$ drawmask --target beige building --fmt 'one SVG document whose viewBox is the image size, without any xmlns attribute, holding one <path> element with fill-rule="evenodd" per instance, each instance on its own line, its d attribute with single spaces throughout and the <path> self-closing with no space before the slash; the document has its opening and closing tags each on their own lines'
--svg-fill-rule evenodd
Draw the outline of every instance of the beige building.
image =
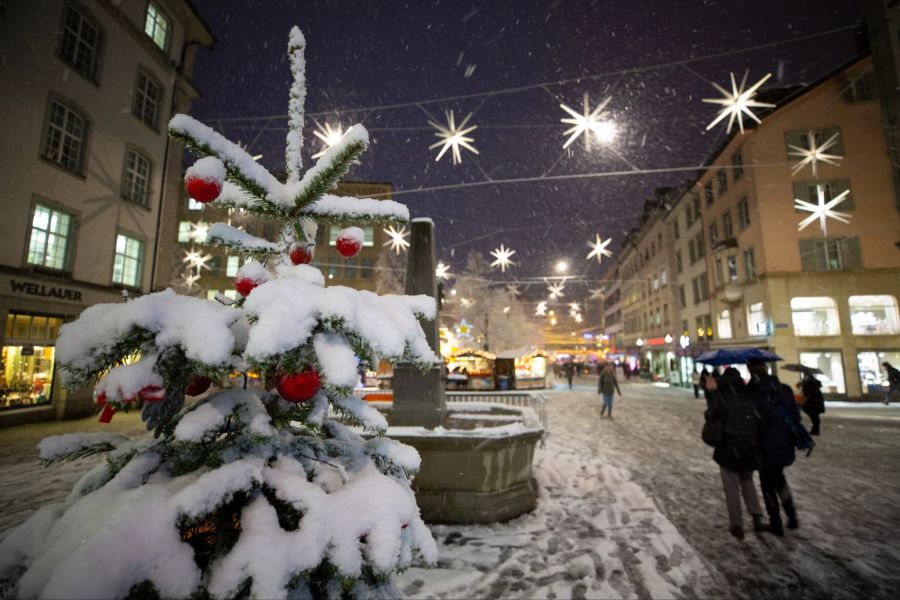
<svg viewBox="0 0 900 600">
<path fill-rule="evenodd" d="M 161 280 L 157 231 L 174 218 L 174 207 L 166 204 L 180 185 L 181 147 L 168 142 L 165 125 L 173 112 L 185 112 L 198 93 L 190 81 L 196 47 L 213 45 L 212 34 L 191 3 L 185 0 L 153 0 L 137 2 L 39 0 L 7 3 L 0 15 L 0 54 L 8 58 L 0 64 L 0 117 L 3 133 L 0 149 L 0 316 L 5 326 L 0 332 L 0 424 L 75 416 L 92 410 L 89 390 L 69 395 L 60 387 L 53 349 L 60 325 L 77 317 L 84 308 L 99 302 L 120 302 L 124 290 L 138 295 L 156 288 Z"/>
<path fill-rule="evenodd" d="M 900 253 L 896 245 L 900 236 L 900 223 L 892 181 L 892 170 L 881 126 L 880 106 L 873 93 L 872 62 L 867 56 L 850 64 L 822 80 L 781 100 L 756 128 L 732 137 L 712 161 L 693 189 L 700 198 L 708 250 L 706 258 L 711 292 L 711 306 L 717 337 L 712 346 L 756 346 L 772 349 L 789 363 L 798 362 L 821 369 L 825 393 L 855 398 L 881 395 L 886 380 L 878 365 L 885 360 L 900 364 L 900 319 L 896 302 L 900 291 Z M 798 232 L 798 223 L 811 213 L 795 210 L 795 199 L 816 203 L 820 194 L 827 202 L 845 192 L 844 200 L 834 208 L 849 215 L 849 224 L 827 219 L 827 233 L 817 221 Z M 805 149 L 831 141 L 835 142 L 826 152 L 840 157 L 834 165 L 818 159 L 814 173 L 812 164 L 800 165 L 792 147 Z M 796 376 L 783 372 L 784 381 L 794 381 Z"/>
<path fill-rule="evenodd" d="M 218 208 L 215 203 L 201 204 L 183 194 L 178 209 L 177 235 L 168 234 L 169 254 L 173 266 L 170 284 L 183 293 L 214 298 L 219 294 L 231 299 L 238 298 L 234 285 L 234 278 L 244 259 L 236 253 L 229 253 L 223 248 L 204 244 L 211 224 L 222 222 L 241 228 L 248 233 L 276 242 L 280 235 L 278 224 L 272 220 L 260 218 L 237 210 Z M 377 225 L 363 225 L 364 245 L 356 256 L 346 259 L 336 252 L 335 243 L 342 226 L 336 225 L 319 225 L 313 264 L 323 272 L 327 285 L 338 285 L 374 291 L 376 286 L 376 268 L 380 253 L 390 251 L 383 246 L 387 238 L 383 228 Z M 331 193 L 341 196 L 372 197 L 389 200 L 393 191 L 390 182 L 340 182 Z M 204 266 L 191 268 L 190 263 L 185 262 L 191 252 L 203 259 Z M 196 276 L 200 278 L 189 282 L 187 277 Z"/>
</svg>

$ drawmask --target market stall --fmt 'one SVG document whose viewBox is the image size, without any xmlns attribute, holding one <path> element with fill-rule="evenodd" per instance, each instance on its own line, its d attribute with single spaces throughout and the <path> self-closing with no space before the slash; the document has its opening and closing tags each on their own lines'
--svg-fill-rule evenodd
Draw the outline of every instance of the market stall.
<svg viewBox="0 0 900 600">
<path fill-rule="evenodd" d="M 527 346 L 518 349 L 506 351 L 498 354 L 495 363 L 495 371 L 499 389 L 541 389 L 547 387 L 547 373 L 549 361 L 549 355 L 531 346 Z"/>
<path fill-rule="evenodd" d="M 495 386 L 495 375 L 494 371 L 496 356 L 490 352 L 474 349 L 463 349 L 449 356 L 447 366 L 447 389 L 486 390 L 493 390 Z"/>
</svg>

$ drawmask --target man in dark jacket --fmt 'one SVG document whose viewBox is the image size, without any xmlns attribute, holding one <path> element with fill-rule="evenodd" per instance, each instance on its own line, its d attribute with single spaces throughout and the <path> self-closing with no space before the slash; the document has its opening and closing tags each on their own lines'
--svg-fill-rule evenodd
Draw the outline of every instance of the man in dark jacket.
<svg viewBox="0 0 900 600">
<path fill-rule="evenodd" d="M 896 401 L 900 399 L 900 371 L 894 367 L 889 363 L 885 361 L 882 365 L 886 371 L 889 385 L 888 391 L 883 401 L 885 405 L 889 405 L 892 400 Z"/>
<path fill-rule="evenodd" d="M 825 412 L 825 404 L 823 395 L 821 391 L 821 383 L 811 372 L 805 372 L 802 383 L 802 393 L 804 397 L 803 410 L 810 418 L 812 425 L 810 432 L 811 435 L 820 435 L 820 415 Z"/>
<path fill-rule="evenodd" d="M 757 408 L 763 419 L 763 427 L 760 440 L 762 464 L 760 471 L 760 483 L 764 501 L 769 518 L 769 531 L 780 536 L 784 536 L 784 526 L 780 513 L 779 501 L 787 517 L 787 527 L 792 530 L 798 527 L 797 513 L 790 488 L 784 474 L 784 469 L 795 461 L 795 437 L 791 426 L 786 419 L 791 419 L 797 427 L 802 427 L 799 413 L 790 388 L 782 384 L 775 376 L 768 373 L 765 362 L 752 361 L 748 365 L 752 377 L 747 387 L 754 394 Z"/>
<path fill-rule="evenodd" d="M 600 416 L 603 417 L 605 411 L 611 419 L 612 413 L 613 395 L 614 391 L 621 396 L 621 392 L 618 385 L 614 369 L 612 363 L 607 363 L 600 373 L 598 388 L 599 393 L 602 395 L 602 406 Z"/>
<path fill-rule="evenodd" d="M 753 396 L 746 387 L 739 372 L 733 368 L 728 368 L 718 380 L 710 377 L 707 382 L 709 397 L 707 418 L 722 420 L 722 441 L 714 450 L 713 459 L 719 466 L 729 516 L 730 534 L 741 540 L 744 536 L 741 496 L 753 520 L 754 530 L 759 531 L 765 529 L 762 518 L 762 511 L 753 480 L 753 471 L 760 469 L 761 461 L 759 444 L 762 424 Z"/>
</svg>

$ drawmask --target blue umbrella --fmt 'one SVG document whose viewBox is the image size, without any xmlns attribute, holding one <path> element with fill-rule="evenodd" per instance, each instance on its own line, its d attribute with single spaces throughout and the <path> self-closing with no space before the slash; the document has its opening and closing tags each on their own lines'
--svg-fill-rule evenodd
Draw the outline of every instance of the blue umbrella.
<svg viewBox="0 0 900 600">
<path fill-rule="evenodd" d="M 782 358 L 768 351 L 756 348 L 724 348 L 706 352 L 699 356 L 695 361 L 696 362 L 717 366 L 745 363 L 751 361 L 763 361 L 770 362 L 783 360 Z"/>
</svg>

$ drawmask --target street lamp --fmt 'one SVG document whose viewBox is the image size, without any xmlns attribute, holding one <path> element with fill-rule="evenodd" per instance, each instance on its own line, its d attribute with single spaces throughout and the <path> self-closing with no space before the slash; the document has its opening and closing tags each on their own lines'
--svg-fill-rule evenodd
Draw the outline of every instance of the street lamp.
<svg viewBox="0 0 900 600">
<path fill-rule="evenodd" d="M 568 265 L 567 261 L 563 260 L 559 260 L 555 265 L 555 269 L 557 273 L 565 273 L 568 269 Z"/>
</svg>

